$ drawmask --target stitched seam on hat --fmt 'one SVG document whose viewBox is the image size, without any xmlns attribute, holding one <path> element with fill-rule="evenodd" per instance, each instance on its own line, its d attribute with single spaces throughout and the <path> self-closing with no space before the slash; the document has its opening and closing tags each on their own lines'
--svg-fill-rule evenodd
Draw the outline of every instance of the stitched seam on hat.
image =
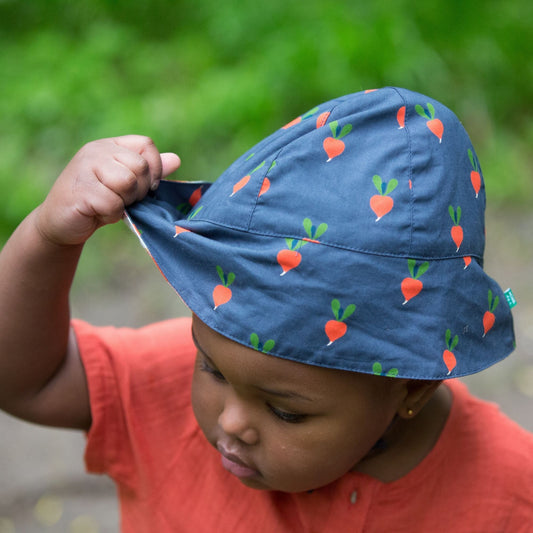
<svg viewBox="0 0 533 533">
<path fill-rule="evenodd" d="M 347 245 L 331 242 L 317 241 L 312 244 L 331 247 L 348 251 L 353 252 L 384 257 L 405 259 L 406 258 L 430 260 L 435 261 L 453 259 L 462 259 L 466 256 L 480 258 L 479 254 L 469 253 L 465 253 L 462 255 L 457 255 L 441 256 L 413 255 L 408 252 L 400 254 L 396 254 L 346 246 Z M 270 232 L 263 232 L 255 230 L 245 229 L 241 227 L 221 223 L 205 219 L 201 219 L 195 218 L 193 222 L 202 222 L 219 227 L 233 230 L 258 236 L 277 238 L 282 239 L 291 238 L 297 240 L 302 240 L 306 238 L 302 235 L 286 234 L 282 234 Z M 190 226 L 192 232 L 194 232 L 194 226 L 192 223 Z"/>
<path fill-rule="evenodd" d="M 407 137 L 407 144 L 409 167 L 408 178 L 410 183 L 412 184 L 413 173 L 412 156 L 412 146 L 410 132 L 409 128 L 407 124 L 407 102 L 403 96 L 397 88 L 393 87 L 393 89 L 398 95 L 402 101 L 406 109 L 406 113 L 405 117 L 404 126 L 405 133 Z M 410 200 L 409 204 L 410 210 L 410 218 L 409 251 L 410 256 L 413 248 L 413 238 L 414 216 L 414 193 L 411 186 L 409 192 L 410 196 Z"/>
<path fill-rule="evenodd" d="M 269 174 L 272 169 L 272 163 L 276 161 L 281 153 L 285 146 L 281 147 L 270 161 L 270 165 L 268 171 L 264 175 L 262 180 L 259 180 L 259 185 L 256 192 L 255 197 L 255 202 L 251 210 L 248 221 L 246 225 L 246 230 L 249 231 L 252 223 L 253 216 L 257 207 L 259 200 L 259 193 L 261 189 L 264 179 L 269 176 Z"/>
</svg>

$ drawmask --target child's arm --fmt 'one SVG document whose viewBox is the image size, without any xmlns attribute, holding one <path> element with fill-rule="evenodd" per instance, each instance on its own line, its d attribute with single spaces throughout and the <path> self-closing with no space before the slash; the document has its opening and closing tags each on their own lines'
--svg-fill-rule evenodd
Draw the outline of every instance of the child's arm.
<svg viewBox="0 0 533 533">
<path fill-rule="evenodd" d="M 97 228 L 120 220 L 125 206 L 144 197 L 152 186 L 178 168 L 180 161 L 176 154 L 160 154 L 150 139 L 138 136 L 126 136 L 89 143 L 78 152 L 58 178 L 44 202 L 22 222 L 0 253 L 0 408 L 18 417 L 41 424 L 88 429 L 91 422 L 87 383 L 74 336 L 70 330 L 69 291 L 83 245 Z"/>
</svg>

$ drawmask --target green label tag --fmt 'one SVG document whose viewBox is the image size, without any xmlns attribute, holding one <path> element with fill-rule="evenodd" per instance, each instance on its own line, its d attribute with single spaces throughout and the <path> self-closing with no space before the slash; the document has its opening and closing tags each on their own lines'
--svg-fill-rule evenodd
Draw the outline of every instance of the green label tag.
<svg viewBox="0 0 533 533">
<path fill-rule="evenodd" d="M 508 303 L 509 307 L 512 309 L 517 303 L 517 302 L 510 288 L 508 288 L 508 289 L 504 291 L 504 294 Z"/>
</svg>

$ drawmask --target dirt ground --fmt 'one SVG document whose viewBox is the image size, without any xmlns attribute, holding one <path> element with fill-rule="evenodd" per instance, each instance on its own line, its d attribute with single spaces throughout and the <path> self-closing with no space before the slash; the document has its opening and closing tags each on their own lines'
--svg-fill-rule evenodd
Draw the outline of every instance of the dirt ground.
<svg viewBox="0 0 533 533">
<path fill-rule="evenodd" d="M 83 464 L 84 436 L 75 432 L 37 427 L 0 413 L 0 533 L 30 533 L 45 532 L 94 533 L 118 532 L 119 522 L 114 486 L 106 477 L 85 475 Z M 533 211 L 517 212 L 509 210 L 495 209 L 488 214 L 487 233 L 486 270 L 505 289 L 510 286 L 518 302 L 514 310 L 517 350 L 510 358 L 486 371 L 464 380 L 475 394 L 499 404 L 504 412 L 528 430 L 533 431 L 533 354 L 531 348 L 533 340 Z M 73 314 L 95 323 L 136 326 L 152 321 L 186 313 L 186 309 L 166 283 L 160 277 L 152 263 L 137 244 L 135 238 L 124 229 L 124 246 L 112 250 L 106 258 L 107 269 L 111 272 L 105 282 L 96 280 L 93 271 L 99 272 L 101 265 L 90 257 L 103 251 L 97 237 L 88 245 L 82 260 L 80 276 L 73 289 Z M 132 265 L 131 256 L 137 258 Z"/>
</svg>

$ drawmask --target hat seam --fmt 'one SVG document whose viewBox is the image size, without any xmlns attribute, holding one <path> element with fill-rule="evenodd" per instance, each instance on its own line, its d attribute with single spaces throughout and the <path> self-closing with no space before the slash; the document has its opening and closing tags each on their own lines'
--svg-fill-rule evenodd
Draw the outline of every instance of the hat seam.
<svg viewBox="0 0 533 533">
<path fill-rule="evenodd" d="M 461 259 L 468 257 L 482 258 L 477 253 L 465 253 L 461 255 L 435 256 L 419 255 L 421 254 L 412 255 L 410 249 L 408 253 L 397 254 L 377 251 L 360 248 L 351 247 L 333 242 L 316 241 L 312 241 L 314 244 L 326 246 L 353 252 L 385 257 L 403 259 L 409 258 L 414 259 L 438 261 L 438 260 Z M 299 235 L 292 235 L 277 233 L 252 230 L 249 227 L 245 228 L 217 222 L 205 219 L 195 218 L 193 222 L 204 222 L 219 227 L 226 228 L 245 233 L 249 233 L 256 236 L 271 237 L 282 239 L 286 239 L 305 240 L 306 238 Z"/>
<path fill-rule="evenodd" d="M 391 87 L 398 95 L 406 109 L 406 115 L 404 125 L 404 130 L 407 137 L 408 167 L 408 171 L 409 183 L 412 183 L 413 174 L 412 155 L 412 146 L 410 132 L 407 119 L 407 113 L 408 103 L 401 93 L 396 87 Z M 410 209 L 409 242 L 409 256 L 413 248 L 413 238 L 414 216 L 414 193 L 412 187 L 410 187 L 410 196 L 409 205 Z"/>
</svg>

